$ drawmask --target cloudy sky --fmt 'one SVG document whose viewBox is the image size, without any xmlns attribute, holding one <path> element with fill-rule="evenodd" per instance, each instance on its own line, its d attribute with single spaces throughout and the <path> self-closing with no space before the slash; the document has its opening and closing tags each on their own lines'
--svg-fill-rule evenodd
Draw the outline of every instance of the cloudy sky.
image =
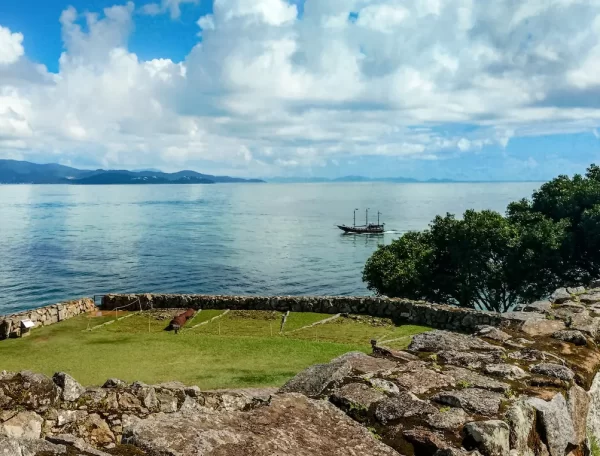
<svg viewBox="0 0 600 456">
<path fill-rule="evenodd" d="M 173 0 L 114 4 L 115 0 L 0 0 L 0 157 L 58 163 L 88 168 L 158 168 L 168 171 L 184 169 L 249 176 L 339 176 L 349 174 L 470 179 L 547 179 L 557 174 L 583 171 L 588 163 L 600 161 L 600 0 Z"/>
</svg>

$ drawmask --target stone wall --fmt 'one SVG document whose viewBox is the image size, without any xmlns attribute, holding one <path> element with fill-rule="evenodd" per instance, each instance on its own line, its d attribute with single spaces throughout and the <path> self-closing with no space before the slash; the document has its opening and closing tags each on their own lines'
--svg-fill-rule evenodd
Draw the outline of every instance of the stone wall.
<svg viewBox="0 0 600 456">
<path fill-rule="evenodd" d="M 131 309 L 164 308 L 225 309 L 238 310 L 268 310 L 333 314 L 343 313 L 369 315 L 376 317 L 387 318 L 443 329 L 467 332 L 472 332 L 477 326 L 486 325 L 498 326 L 508 320 L 499 314 L 491 312 L 485 312 L 453 306 L 436 304 L 410 300 L 372 297 L 304 297 L 282 296 L 240 296 L 206 295 L 144 294 L 112 294 L 102 297 L 102 309 L 109 310 L 117 308 Z"/>
<path fill-rule="evenodd" d="M 25 319 L 29 319 L 34 322 L 36 327 L 51 325 L 78 315 L 96 310 L 93 299 L 88 297 L 25 311 L 18 313 L 4 316 L 0 316 L 0 341 L 10 337 L 19 337 L 21 332 L 20 321 Z"/>
</svg>

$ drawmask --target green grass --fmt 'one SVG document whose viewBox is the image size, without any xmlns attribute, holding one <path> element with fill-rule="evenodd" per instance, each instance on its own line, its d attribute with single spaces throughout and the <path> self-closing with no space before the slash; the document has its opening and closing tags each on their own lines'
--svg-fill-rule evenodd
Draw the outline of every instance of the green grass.
<svg viewBox="0 0 600 456">
<path fill-rule="evenodd" d="M 410 336 L 429 330 L 429 328 L 412 325 L 393 326 L 395 325 L 383 326 L 373 326 L 360 322 L 345 318 L 339 318 L 339 319 L 320 325 L 295 332 L 292 337 L 301 339 L 336 342 L 341 343 L 358 343 L 369 347 L 371 339 L 381 340 L 401 338 L 407 338 L 403 343 L 393 344 L 397 348 L 405 348 L 410 342 Z"/>
<path fill-rule="evenodd" d="M 294 312 L 290 312 L 284 328 L 284 333 L 290 332 L 301 328 L 333 316 L 330 314 L 312 313 Z"/>
<path fill-rule="evenodd" d="M 369 340 L 375 334 L 403 334 L 421 332 L 427 328 L 409 326 L 380 328 L 352 321 L 318 326 L 318 340 L 314 340 L 312 329 L 285 336 L 279 335 L 280 313 L 247 315 L 232 312 L 219 319 L 194 329 L 186 329 L 177 335 L 164 331 L 169 320 L 159 321 L 144 314 L 136 315 L 92 331 L 85 330 L 112 318 L 80 316 L 58 324 L 34 330 L 28 338 L 0 341 L 0 370 L 18 371 L 26 369 L 51 375 L 58 371 L 68 372 L 84 385 L 101 385 L 107 378 L 116 377 L 130 382 L 136 380 L 153 383 L 176 380 L 205 389 L 268 386 L 279 386 L 301 370 L 313 364 L 326 362 L 346 352 L 356 350 L 370 352 Z M 192 325 L 209 320 L 223 311 L 201 311 L 193 321 Z M 321 320 L 322 315 L 306 314 L 295 318 L 295 325 Z"/>
</svg>

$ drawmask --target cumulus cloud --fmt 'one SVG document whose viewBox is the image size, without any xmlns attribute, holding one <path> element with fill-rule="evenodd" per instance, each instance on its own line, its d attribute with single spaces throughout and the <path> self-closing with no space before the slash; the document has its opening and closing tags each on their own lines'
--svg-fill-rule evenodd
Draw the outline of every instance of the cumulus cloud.
<svg viewBox="0 0 600 456">
<path fill-rule="evenodd" d="M 172 19 L 176 19 L 180 17 L 181 13 L 181 5 L 186 3 L 197 4 L 200 0 L 162 0 L 160 4 L 158 3 L 149 3 L 142 6 L 140 10 L 142 14 L 154 16 L 160 14 L 167 12 L 169 13 Z"/>
<path fill-rule="evenodd" d="M 556 0 L 527 2 L 515 9 L 511 0 L 484 3 L 473 0 L 307 0 L 300 18 L 296 4 L 283 0 L 214 0 L 213 13 L 197 19 L 201 39 L 182 63 L 174 63 L 168 56 L 145 62 L 128 49 L 128 39 L 134 30 L 136 9 L 131 2 L 94 13 L 81 13 L 70 7 L 60 17 L 65 48 L 56 75 L 33 63 L 23 66 L 22 34 L 0 27 L 0 154 L 26 158 L 30 151 L 54 154 L 57 160 L 73 160 L 84 150 L 89 161 L 105 166 L 151 165 L 173 170 L 187 164 L 211 162 L 234 173 L 269 175 L 292 169 L 297 171 L 363 156 L 385 156 L 432 160 L 456 153 L 470 153 L 492 146 L 505 147 L 513 137 L 597 131 L 600 121 L 600 3 L 596 0 Z M 180 15 L 180 5 L 189 0 L 165 0 L 141 6 L 141 13 Z M 17 72 L 31 75 L 27 78 L 8 77 Z"/>
<path fill-rule="evenodd" d="M 17 61 L 24 53 L 24 49 L 22 44 L 24 36 L 20 33 L 11 33 L 11 30 L 0 25 L 0 65 L 12 64 Z"/>
</svg>

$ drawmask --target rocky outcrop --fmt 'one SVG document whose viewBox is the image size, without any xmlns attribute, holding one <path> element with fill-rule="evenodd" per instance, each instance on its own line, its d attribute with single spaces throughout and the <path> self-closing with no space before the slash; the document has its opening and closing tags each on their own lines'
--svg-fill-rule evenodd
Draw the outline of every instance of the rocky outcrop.
<svg viewBox="0 0 600 456">
<path fill-rule="evenodd" d="M 20 322 L 25 319 L 29 319 L 34 323 L 36 327 L 51 325 L 78 315 L 96 310 L 97 309 L 92 298 L 83 298 L 53 305 L 4 316 L 0 316 L 0 340 L 6 339 L 10 337 L 19 337 L 21 334 L 21 329 Z"/>
<path fill-rule="evenodd" d="M 155 415 L 144 419 L 131 419 L 124 425 L 123 442 L 130 443 L 152 455 L 211 455 L 228 456 L 281 454 L 290 456 L 317 455 L 346 456 L 400 456 L 395 450 L 375 439 L 368 430 L 349 418 L 328 402 L 312 400 L 300 394 L 282 394 L 273 398 L 269 405 L 248 411 L 235 411 L 219 413 Z"/>
<path fill-rule="evenodd" d="M 581 456 L 588 454 L 590 434 L 598 434 L 600 424 L 600 375 L 596 376 L 600 365 L 599 351 L 594 343 L 580 344 L 580 337 L 555 337 L 556 331 L 550 331 L 546 322 L 554 320 L 532 318 L 519 320 L 529 322 L 526 333 L 512 320 L 501 329 L 477 328 L 473 335 L 454 333 L 442 330 L 416 335 L 405 353 L 411 353 L 412 357 L 373 344 L 373 356 L 394 362 L 395 366 L 385 365 L 366 373 L 347 365 L 341 372 L 338 359 L 319 367 L 320 372 L 336 372 L 335 381 L 329 382 L 319 395 L 311 394 L 314 399 L 327 399 L 351 417 L 371 429 L 375 429 L 383 442 L 406 456 L 477 455 L 485 456 Z M 301 379 L 312 377 L 310 368 L 287 383 L 281 391 L 303 391 Z M 540 330 L 535 330 L 535 320 L 540 321 Z M 379 389 L 378 384 L 396 386 Z M 353 354 L 357 360 L 366 355 Z"/>
<path fill-rule="evenodd" d="M 414 336 L 407 350 L 393 350 L 372 342 L 373 355 L 353 351 L 324 364 L 311 366 L 291 379 L 278 391 L 205 391 L 176 382 L 154 385 L 110 379 L 101 387 L 84 387 L 64 372 L 50 378 L 30 372 L 0 373 L 0 454 L 35 455 L 76 455 L 238 456 L 280 455 L 527 456 L 586 456 L 600 435 L 600 369 L 599 330 L 600 290 L 570 289 L 557 290 L 549 301 L 520 306 L 520 310 L 503 316 L 403 300 L 372 298 L 252 298 L 147 295 L 138 302 L 156 306 L 307 310 L 330 313 L 369 313 L 443 328 Z M 134 298 L 113 296 L 108 302 L 120 306 Z"/>
</svg>

